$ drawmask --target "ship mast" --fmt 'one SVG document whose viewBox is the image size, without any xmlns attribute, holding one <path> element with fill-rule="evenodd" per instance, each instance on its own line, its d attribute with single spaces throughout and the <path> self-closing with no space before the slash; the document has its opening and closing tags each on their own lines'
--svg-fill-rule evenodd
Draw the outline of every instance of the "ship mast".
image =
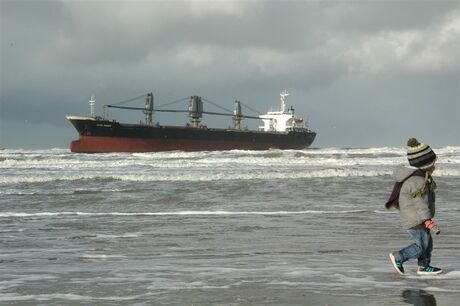
<svg viewBox="0 0 460 306">
<path fill-rule="evenodd" d="M 95 104 L 96 100 L 95 99 L 95 95 L 92 95 L 89 101 L 90 109 L 90 115 L 91 117 L 95 117 Z"/>
<path fill-rule="evenodd" d="M 286 90 L 284 90 L 284 91 L 280 93 L 280 100 L 281 104 L 280 111 L 283 113 L 287 112 L 286 111 L 286 102 L 288 95 L 289 97 L 289 92 Z"/>
</svg>

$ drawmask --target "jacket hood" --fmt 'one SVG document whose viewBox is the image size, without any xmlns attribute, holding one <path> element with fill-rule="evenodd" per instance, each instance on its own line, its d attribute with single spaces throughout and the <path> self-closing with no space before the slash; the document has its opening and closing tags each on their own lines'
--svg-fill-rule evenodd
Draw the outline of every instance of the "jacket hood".
<svg viewBox="0 0 460 306">
<path fill-rule="evenodd" d="M 418 170 L 414 168 L 402 167 L 400 167 L 396 169 L 393 174 L 394 179 L 398 182 L 401 182 L 408 177 Z"/>
</svg>

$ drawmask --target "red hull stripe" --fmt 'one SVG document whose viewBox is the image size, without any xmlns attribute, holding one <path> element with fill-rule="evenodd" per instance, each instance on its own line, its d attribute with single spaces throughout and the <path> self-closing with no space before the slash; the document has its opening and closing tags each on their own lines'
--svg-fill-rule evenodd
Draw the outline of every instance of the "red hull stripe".
<svg viewBox="0 0 460 306">
<path fill-rule="evenodd" d="M 239 149 L 244 150 L 267 150 L 271 148 L 288 149 L 301 149 L 304 147 L 281 147 L 268 143 L 251 143 L 215 141 L 183 140 L 153 139 L 129 138 L 114 137 L 82 136 L 80 135 L 79 139 L 71 142 L 70 147 L 70 151 L 77 153 L 97 153 L 120 152 L 154 152 L 180 150 L 183 151 L 214 151 Z"/>
</svg>

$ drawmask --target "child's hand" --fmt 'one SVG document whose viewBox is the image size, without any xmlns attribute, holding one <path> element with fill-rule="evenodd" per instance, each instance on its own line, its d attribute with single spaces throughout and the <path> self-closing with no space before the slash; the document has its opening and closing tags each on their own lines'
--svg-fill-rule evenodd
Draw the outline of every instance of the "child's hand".
<svg viewBox="0 0 460 306">
<path fill-rule="evenodd" d="M 440 234 L 440 231 L 437 225 L 430 219 L 424 222 L 424 226 L 428 229 L 430 230 L 430 232 L 435 234 L 438 235 Z"/>
</svg>

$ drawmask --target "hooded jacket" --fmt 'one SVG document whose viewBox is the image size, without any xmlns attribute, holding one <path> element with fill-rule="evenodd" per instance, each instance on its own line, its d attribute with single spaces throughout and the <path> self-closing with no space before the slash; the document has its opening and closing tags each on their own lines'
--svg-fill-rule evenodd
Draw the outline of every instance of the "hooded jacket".
<svg viewBox="0 0 460 306">
<path fill-rule="evenodd" d="M 433 189 L 435 184 L 430 177 L 412 176 L 405 181 L 401 187 L 399 198 L 400 221 L 403 228 L 408 229 L 420 225 L 425 221 L 434 217 L 435 213 L 435 197 Z M 417 169 L 401 167 L 394 171 L 394 177 L 397 182 L 401 182 L 415 172 Z"/>
</svg>

